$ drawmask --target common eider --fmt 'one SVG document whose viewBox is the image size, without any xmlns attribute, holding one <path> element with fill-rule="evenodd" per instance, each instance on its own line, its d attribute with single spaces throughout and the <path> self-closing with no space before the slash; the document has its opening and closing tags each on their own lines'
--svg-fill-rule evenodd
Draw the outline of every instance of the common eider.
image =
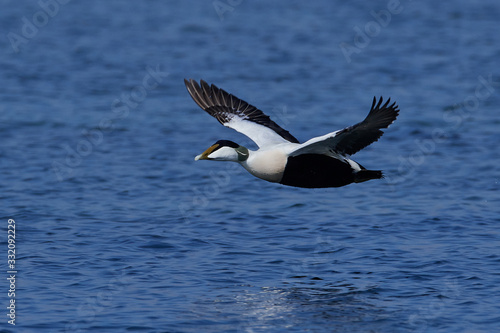
<svg viewBox="0 0 500 333">
<path fill-rule="evenodd" d="M 307 188 L 316 188 L 339 187 L 354 183 L 383 178 L 382 172 L 377 170 L 368 170 L 349 157 L 379 139 L 383 133 L 381 129 L 386 128 L 394 122 L 400 111 L 395 103 L 390 104 L 390 98 L 383 104 L 382 96 L 378 101 L 374 98 L 369 114 L 362 122 L 301 143 L 286 130 L 280 127 L 259 109 L 215 86 L 201 80 L 199 85 L 194 79 L 185 80 L 185 84 L 190 95 L 199 106 L 225 126 L 233 129 L 247 136 L 257 144 L 259 149 L 254 151 L 228 140 L 219 140 L 201 154 L 195 157 L 195 160 L 231 161 L 239 163 L 251 174 L 266 181 L 279 183 L 284 185 Z"/>
</svg>

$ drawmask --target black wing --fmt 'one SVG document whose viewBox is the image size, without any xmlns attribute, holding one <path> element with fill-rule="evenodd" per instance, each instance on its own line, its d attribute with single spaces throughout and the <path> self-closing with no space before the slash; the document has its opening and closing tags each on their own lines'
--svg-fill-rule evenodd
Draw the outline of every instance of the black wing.
<svg viewBox="0 0 500 333">
<path fill-rule="evenodd" d="M 209 86 L 205 81 L 200 80 L 200 85 L 192 79 L 189 80 L 185 79 L 184 81 L 188 91 L 192 98 L 200 107 L 212 116 L 216 118 L 221 124 L 225 125 L 236 118 L 248 121 L 267 127 L 276 133 L 282 138 L 290 142 L 299 143 L 299 141 L 287 131 L 279 126 L 260 110 L 244 101 L 213 85 Z"/>
<path fill-rule="evenodd" d="M 318 137 L 313 138 L 302 144 L 296 150 L 291 153 L 292 156 L 309 153 L 322 154 L 327 154 L 332 151 L 342 154 L 352 155 L 379 139 L 383 133 L 380 129 L 386 128 L 397 118 L 399 110 L 395 103 L 389 105 L 390 99 L 382 106 L 382 96 L 378 103 L 374 97 L 371 109 L 367 117 L 361 122 L 352 126 Z"/>
<path fill-rule="evenodd" d="M 335 136 L 336 142 L 334 149 L 341 153 L 352 155 L 378 140 L 383 134 L 382 128 L 386 128 L 395 121 L 399 113 L 399 109 L 395 102 L 389 105 L 390 101 L 390 98 L 382 105 L 383 100 L 381 96 L 377 104 L 376 97 L 374 97 L 371 109 L 367 117 L 362 122 L 346 128 L 337 132 Z"/>
</svg>

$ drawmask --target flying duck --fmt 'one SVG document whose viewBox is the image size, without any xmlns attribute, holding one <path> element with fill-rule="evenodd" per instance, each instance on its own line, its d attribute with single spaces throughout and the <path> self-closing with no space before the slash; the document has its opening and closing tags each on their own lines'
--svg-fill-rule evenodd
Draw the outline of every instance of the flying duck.
<svg viewBox="0 0 500 333">
<path fill-rule="evenodd" d="M 382 172 L 377 170 L 368 170 L 349 157 L 379 139 L 383 133 L 381 129 L 386 128 L 394 122 L 400 111 L 395 103 L 390 104 L 390 98 L 383 104 L 382 96 L 378 101 L 374 98 L 369 114 L 362 122 L 301 143 L 287 131 L 273 121 L 259 109 L 215 86 L 201 80 L 199 85 L 194 79 L 184 80 L 185 84 L 189 93 L 198 106 L 214 117 L 223 125 L 233 129 L 247 136 L 256 143 L 259 149 L 254 151 L 228 140 L 219 140 L 201 154 L 195 157 L 195 160 L 231 161 L 239 163 L 251 174 L 266 181 L 297 187 L 314 188 L 339 187 L 354 183 L 383 178 Z"/>
</svg>

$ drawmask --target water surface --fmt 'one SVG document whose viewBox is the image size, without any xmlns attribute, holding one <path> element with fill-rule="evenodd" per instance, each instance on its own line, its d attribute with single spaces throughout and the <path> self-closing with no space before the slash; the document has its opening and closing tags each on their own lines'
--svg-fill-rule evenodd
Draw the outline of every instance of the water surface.
<svg viewBox="0 0 500 333">
<path fill-rule="evenodd" d="M 17 229 L 17 313 L 15 329 L 2 314 L 2 331 L 9 332 L 494 332 L 500 323 L 499 140 L 500 43 L 497 30 L 500 7 L 494 0 L 477 3 L 456 0 L 451 2 L 401 1 L 389 17 L 388 1 L 335 1 L 169 2 L 73 1 L 51 8 L 46 16 L 37 1 L 4 1 L 0 17 L 3 39 L 0 62 L 0 143 L 2 221 L 15 218 Z M 220 125 L 196 106 L 183 87 L 183 78 L 205 79 L 262 109 L 301 141 L 362 121 L 369 109 L 373 96 L 390 97 L 399 104 L 402 114 L 379 141 L 354 156 L 365 168 L 385 170 L 386 179 L 334 189 L 299 189 L 259 181 L 234 164 L 194 162 L 193 158 L 218 139 L 228 139 L 255 148 L 247 138 Z M 7 283 L 2 283 L 2 305 L 7 305 Z M 25 39 L 16 44 L 9 32 Z M 6 260 L 2 260 L 2 276 L 6 276 Z M 37 23 L 36 32 L 24 26 Z"/>
</svg>

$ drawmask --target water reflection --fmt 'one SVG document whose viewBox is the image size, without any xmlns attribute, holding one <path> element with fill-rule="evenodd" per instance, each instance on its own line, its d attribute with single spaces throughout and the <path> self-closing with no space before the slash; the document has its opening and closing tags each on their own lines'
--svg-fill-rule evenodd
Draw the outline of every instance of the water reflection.
<svg viewBox="0 0 500 333">
<path fill-rule="evenodd" d="M 388 328 L 384 321 L 390 316 L 386 310 L 375 305 L 375 301 L 368 299 L 377 293 L 377 287 L 373 287 L 363 290 L 358 289 L 353 285 L 346 283 L 329 286 L 315 286 L 313 282 L 310 287 L 300 286 L 285 288 L 265 287 L 255 293 L 248 292 L 236 297 L 237 305 L 245 309 L 237 332 L 266 332 L 283 330 L 292 331 L 300 331 L 304 329 L 304 322 L 308 323 L 307 328 L 312 331 L 323 332 L 327 331 L 348 332 L 381 328 Z"/>
</svg>

